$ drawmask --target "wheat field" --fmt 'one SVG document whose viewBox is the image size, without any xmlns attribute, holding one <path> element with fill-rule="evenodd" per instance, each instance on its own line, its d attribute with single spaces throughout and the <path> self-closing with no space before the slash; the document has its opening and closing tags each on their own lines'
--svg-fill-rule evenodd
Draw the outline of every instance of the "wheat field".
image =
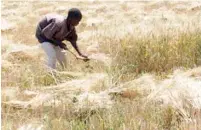
<svg viewBox="0 0 201 130">
<path fill-rule="evenodd" d="M 1 130 L 197 130 L 201 129 L 201 20 L 201 1 L 122 1 L 99 1 L 95 0 L 85 1 L 45 1 L 40 0 L 32 1 L 11 1 L 3 0 L 1 7 L 1 109 Z M 58 64 L 56 71 L 49 70 L 46 66 L 46 56 L 35 37 L 35 32 L 38 21 L 47 13 L 55 13 L 66 16 L 69 8 L 78 7 L 83 15 L 82 21 L 76 28 L 78 35 L 78 45 L 81 51 L 88 55 L 91 60 L 87 62 L 76 59 L 71 53 L 66 52 L 67 61 L 68 67 L 63 71 Z M 69 42 L 65 42 L 71 51 L 75 52 Z"/>
</svg>

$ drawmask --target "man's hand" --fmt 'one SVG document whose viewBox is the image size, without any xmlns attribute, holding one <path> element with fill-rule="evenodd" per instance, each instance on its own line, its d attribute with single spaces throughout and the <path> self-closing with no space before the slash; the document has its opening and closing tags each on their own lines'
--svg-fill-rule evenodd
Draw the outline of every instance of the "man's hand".
<svg viewBox="0 0 201 130">
<path fill-rule="evenodd" d="M 78 56 L 80 57 L 76 57 L 80 59 L 81 59 L 86 62 L 87 61 L 91 60 L 88 58 L 88 56 L 82 54 L 80 55 Z"/>
<path fill-rule="evenodd" d="M 61 43 L 60 45 L 60 49 L 61 48 L 65 50 L 67 50 L 68 49 L 66 45 L 67 44 Z"/>
<path fill-rule="evenodd" d="M 88 56 L 87 56 L 83 54 L 79 55 L 84 58 L 88 59 Z"/>
</svg>

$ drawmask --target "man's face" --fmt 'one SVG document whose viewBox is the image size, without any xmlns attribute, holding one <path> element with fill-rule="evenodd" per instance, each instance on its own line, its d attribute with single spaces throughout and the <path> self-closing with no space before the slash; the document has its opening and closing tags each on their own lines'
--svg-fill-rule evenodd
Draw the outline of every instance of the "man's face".
<svg viewBox="0 0 201 130">
<path fill-rule="evenodd" d="M 71 19 L 71 25 L 73 26 L 77 26 L 79 24 L 80 20 L 81 19 Z"/>
</svg>

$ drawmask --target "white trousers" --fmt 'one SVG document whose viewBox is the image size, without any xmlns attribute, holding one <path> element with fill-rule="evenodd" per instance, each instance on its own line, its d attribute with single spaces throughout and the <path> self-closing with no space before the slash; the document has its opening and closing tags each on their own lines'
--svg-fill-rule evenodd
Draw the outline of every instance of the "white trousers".
<svg viewBox="0 0 201 130">
<path fill-rule="evenodd" d="M 50 68 L 55 69 L 56 69 L 56 60 L 58 60 L 64 70 L 66 67 L 66 61 L 65 52 L 62 52 L 63 48 L 62 50 L 59 46 L 54 46 L 54 45 L 48 42 L 43 42 L 42 45 L 42 47 L 45 52 L 47 56 L 48 62 L 47 64 Z"/>
</svg>

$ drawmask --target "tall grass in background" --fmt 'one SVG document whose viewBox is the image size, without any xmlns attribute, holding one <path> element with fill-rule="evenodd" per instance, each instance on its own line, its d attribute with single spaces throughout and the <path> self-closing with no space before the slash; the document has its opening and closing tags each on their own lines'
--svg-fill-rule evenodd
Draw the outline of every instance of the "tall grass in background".
<svg viewBox="0 0 201 130">
<path fill-rule="evenodd" d="M 172 72 L 174 69 L 182 67 L 185 68 L 190 68 L 195 67 L 201 64 L 201 30 L 198 29 L 194 31 L 163 33 L 161 31 L 161 34 L 151 33 L 147 35 L 139 35 L 134 33 L 125 35 L 122 39 L 113 39 L 106 41 L 106 43 L 102 45 L 103 50 L 112 55 L 113 61 L 112 67 L 111 67 L 115 74 L 119 73 L 124 76 L 132 74 L 138 75 L 144 73 L 155 73 L 160 75 L 164 73 Z M 111 46 L 109 48 L 105 46 Z"/>
</svg>

